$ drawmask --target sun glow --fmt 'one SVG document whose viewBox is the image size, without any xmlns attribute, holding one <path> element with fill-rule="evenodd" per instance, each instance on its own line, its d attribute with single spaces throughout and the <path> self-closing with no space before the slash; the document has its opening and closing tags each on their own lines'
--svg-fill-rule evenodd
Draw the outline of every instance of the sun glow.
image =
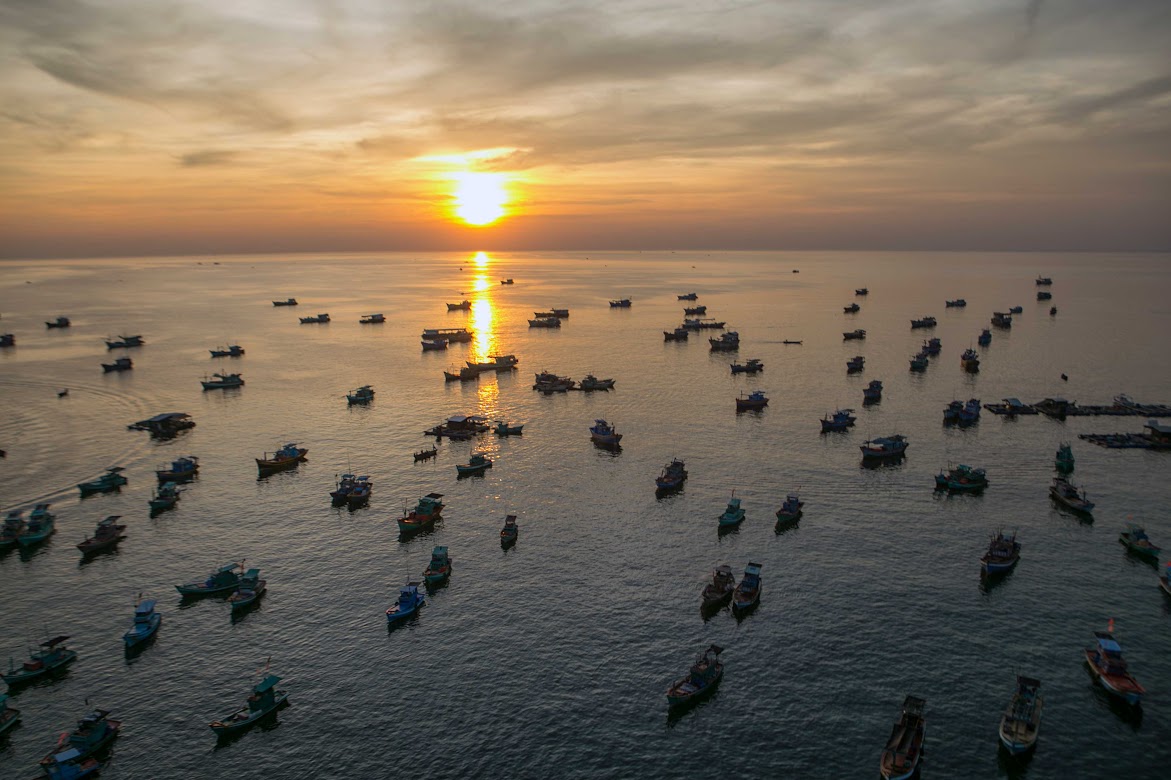
<svg viewBox="0 0 1171 780">
<path fill-rule="evenodd" d="M 456 186 L 454 197 L 454 210 L 457 217 L 467 224 L 478 227 L 489 225 L 507 214 L 505 207 L 508 201 L 505 175 L 500 173 L 462 172 L 453 175 Z"/>
</svg>

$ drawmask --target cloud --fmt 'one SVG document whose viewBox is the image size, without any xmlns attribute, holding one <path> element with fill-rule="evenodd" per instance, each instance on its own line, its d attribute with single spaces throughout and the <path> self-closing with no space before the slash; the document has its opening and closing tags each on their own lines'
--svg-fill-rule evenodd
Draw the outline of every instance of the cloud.
<svg viewBox="0 0 1171 780">
<path fill-rule="evenodd" d="M 178 164 L 182 167 L 220 166 L 230 164 L 236 160 L 239 152 L 228 150 L 202 150 L 181 155 L 178 159 Z"/>
</svg>

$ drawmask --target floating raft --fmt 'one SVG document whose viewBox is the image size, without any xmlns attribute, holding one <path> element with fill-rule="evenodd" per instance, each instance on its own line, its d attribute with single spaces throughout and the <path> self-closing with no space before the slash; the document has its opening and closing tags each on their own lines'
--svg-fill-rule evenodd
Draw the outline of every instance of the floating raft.
<svg viewBox="0 0 1171 780">
<path fill-rule="evenodd" d="M 1161 450 L 1171 450 L 1171 425 L 1165 425 L 1151 418 L 1144 427 L 1143 433 L 1079 434 L 1080 439 L 1108 448 L 1118 449 L 1125 448 Z"/>
</svg>

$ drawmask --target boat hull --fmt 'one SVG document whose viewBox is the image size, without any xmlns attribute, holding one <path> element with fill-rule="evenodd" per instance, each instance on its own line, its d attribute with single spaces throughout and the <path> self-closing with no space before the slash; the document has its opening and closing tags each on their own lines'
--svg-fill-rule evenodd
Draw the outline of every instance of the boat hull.
<svg viewBox="0 0 1171 780">
<path fill-rule="evenodd" d="M 673 686 L 667 694 L 669 708 L 681 708 L 702 700 L 714 692 L 722 679 L 723 670 L 721 668 L 718 674 L 704 687 L 693 692 L 683 692 L 677 690 L 677 686 Z"/>
<path fill-rule="evenodd" d="M 1104 674 L 1094 663 L 1094 651 L 1085 649 L 1084 654 L 1092 674 L 1102 687 L 1112 696 L 1128 704 L 1136 706 L 1140 704 L 1144 692 L 1139 685 L 1137 691 L 1133 686 L 1138 686 L 1132 679 L 1124 678 L 1118 678 L 1113 675 Z"/>
<path fill-rule="evenodd" d="M 20 669 L 8 672 L 0 676 L 10 687 L 16 686 L 36 680 L 61 668 L 75 660 L 78 654 L 74 651 L 68 650 L 51 663 L 43 664 L 40 668 L 33 670 Z"/>
<path fill-rule="evenodd" d="M 288 694 L 283 692 L 277 692 L 272 705 L 266 709 L 251 713 L 244 719 L 233 721 L 218 721 L 208 725 L 219 736 L 226 736 L 246 730 L 270 714 L 274 712 L 287 702 Z"/>
<path fill-rule="evenodd" d="M 146 630 L 140 631 L 132 629 L 124 634 L 123 638 L 126 649 L 129 650 L 139 646 L 155 636 L 162 622 L 162 615 L 155 613 L 152 617 L 150 623 L 146 624 Z"/>
</svg>

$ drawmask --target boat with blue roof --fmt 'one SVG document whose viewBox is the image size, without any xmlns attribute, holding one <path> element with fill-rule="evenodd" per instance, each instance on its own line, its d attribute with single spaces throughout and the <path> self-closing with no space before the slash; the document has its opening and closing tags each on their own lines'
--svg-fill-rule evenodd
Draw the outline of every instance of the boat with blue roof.
<svg viewBox="0 0 1171 780">
<path fill-rule="evenodd" d="M 712 643 L 696 660 L 691 666 L 687 675 L 677 680 L 668 688 L 666 694 L 670 708 L 683 707 L 708 696 L 715 690 L 722 678 L 724 665 L 718 658 L 724 649 Z"/>
<path fill-rule="evenodd" d="M 147 502 L 153 515 L 166 510 L 172 509 L 180 499 L 182 491 L 176 482 L 167 482 L 153 490 L 153 497 Z"/>
<path fill-rule="evenodd" d="M 93 481 L 77 484 L 82 497 L 95 493 L 117 491 L 124 485 L 128 484 L 128 479 L 120 473 L 126 469 L 120 466 L 108 467 L 105 473 Z"/>
<path fill-rule="evenodd" d="M 761 563 L 749 562 L 746 567 L 744 574 L 733 595 L 732 607 L 734 612 L 744 612 L 756 606 L 759 602 L 762 590 Z"/>
<path fill-rule="evenodd" d="M 157 601 L 153 599 L 139 599 L 135 606 L 133 622 L 131 628 L 124 633 L 123 639 L 127 652 L 136 649 L 155 636 L 162 622 L 162 616 L 156 609 Z"/>
<path fill-rule="evenodd" d="M 667 491 L 676 490 L 682 487 L 688 476 L 684 461 L 674 458 L 673 457 L 672 461 L 664 466 L 661 473 L 655 480 L 657 491 Z"/>
<path fill-rule="evenodd" d="M 38 776 L 52 780 L 78 780 L 95 775 L 108 765 L 109 761 L 99 761 L 96 757 L 81 758 L 81 753 L 74 748 L 68 748 L 51 756 L 50 763 L 42 764 L 42 768 L 45 774 Z"/>
<path fill-rule="evenodd" d="M 386 617 L 389 624 L 393 624 L 406 619 L 415 614 L 425 603 L 425 597 L 419 588 L 420 582 L 408 581 L 400 590 L 397 602 L 386 610 Z"/>
<path fill-rule="evenodd" d="M 1020 560 L 1021 543 L 1017 542 L 1015 532 L 1006 535 L 1003 531 L 998 531 L 990 540 L 988 550 L 981 559 L 981 567 L 983 572 L 988 575 L 1002 574 L 1012 569 Z"/>
<path fill-rule="evenodd" d="M 47 503 L 38 503 L 32 511 L 22 533 L 16 538 L 21 547 L 29 547 L 45 541 L 55 532 L 55 515 L 49 511 L 51 504 Z"/>
<path fill-rule="evenodd" d="M 206 596 L 227 594 L 235 590 L 239 584 L 243 562 L 234 562 L 222 566 L 202 581 L 175 586 L 177 591 L 184 596 Z"/>
<path fill-rule="evenodd" d="M 964 426 L 972 424 L 979 421 L 981 410 L 981 405 L 979 399 L 972 398 L 967 401 L 959 412 L 958 417 L 958 421 L 960 425 Z"/>
<path fill-rule="evenodd" d="M 346 498 L 346 503 L 350 509 L 356 509 L 367 504 L 372 494 L 372 483 L 369 476 L 365 475 L 361 475 L 355 478 L 353 487 Z"/>
<path fill-rule="evenodd" d="M 984 468 L 976 468 L 963 463 L 937 474 L 935 480 L 937 489 L 941 489 L 956 492 L 973 492 L 982 490 L 989 485 Z"/>
<path fill-rule="evenodd" d="M 174 482 L 179 483 L 193 480 L 198 476 L 199 468 L 199 458 L 194 455 L 178 457 L 168 465 L 161 466 L 156 471 L 156 476 L 159 482 Z"/>
<path fill-rule="evenodd" d="M 435 546 L 432 551 L 431 560 L 423 573 L 424 581 L 429 585 L 437 584 L 446 580 L 450 575 L 452 562 L 446 546 Z"/>
<path fill-rule="evenodd" d="M 246 730 L 289 701 L 287 692 L 275 688 L 282 678 L 268 673 L 260 682 L 255 685 L 245 705 L 228 716 L 211 722 L 209 726 L 218 736 L 223 737 Z"/>
<path fill-rule="evenodd" d="M 1123 657 L 1122 648 L 1111 632 L 1093 632 L 1096 640 L 1095 646 L 1084 651 L 1086 661 L 1095 678 L 1108 693 L 1131 705 L 1139 705 L 1146 690 L 1129 671 L 1127 662 Z"/>
<path fill-rule="evenodd" d="M 852 414 L 854 409 L 838 409 L 831 415 L 824 416 L 821 420 L 821 433 L 832 432 L 842 432 L 855 425 L 856 417 Z"/>
<path fill-rule="evenodd" d="M 228 602 L 233 613 L 241 611 L 253 605 L 266 591 L 268 582 L 260 577 L 260 570 L 256 568 L 249 568 L 240 578 L 235 590 L 228 598 Z"/>
<path fill-rule="evenodd" d="M 804 502 L 800 500 L 798 494 L 788 494 L 781 508 L 777 510 L 776 514 L 777 520 L 777 526 L 781 527 L 795 523 L 802 517 Z"/>
<path fill-rule="evenodd" d="M 118 515 L 111 515 L 99 521 L 92 535 L 76 545 L 84 556 L 89 556 L 112 548 L 125 537 L 124 533 L 126 526 L 117 522 L 122 517 Z"/>
<path fill-rule="evenodd" d="M 1119 539 L 1127 548 L 1132 553 L 1158 562 L 1161 549 L 1151 541 L 1143 528 L 1132 523 L 1127 525 L 1127 529 L 1120 533 Z"/>
<path fill-rule="evenodd" d="M 8 672 L 1 675 L 5 682 L 11 687 L 30 682 L 57 670 L 63 667 L 77 658 L 77 653 L 66 646 L 65 642 L 70 638 L 65 635 L 61 635 L 42 642 L 37 650 L 30 650 L 30 658 L 17 668 L 11 658 Z"/>
<path fill-rule="evenodd" d="M 355 474 L 346 473 L 339 476 L 335 475 L 336 483 L 335 490 L 330 492 L 331 502 L 334 506 L 339 506 L 346 503 L 349 495 L 353 489 L 357 478 Z"/>
<path fill-rule="evenodd" d="M 266 452 L 262 458 L 255 460 L 259 471 L 264 474 L 293 468 L 306 459 L 308 448 L 300 448 L 294 443 L 288 443 L 272 454 Z"/>
<path fill-rule="evenodd" d="M 1034 748 L 1038 737 L 1043 707 L 1043 700 L 1040 691 L 1041 681 L 1025 676 L 1017 675 L 1016 680 L 1016 689 L 1000 721 L 999 732 L 1000 743 L 1010 755 L 1021 755 Z"/>
<path fill-rule="evenodd" d="M 745 519 L 746 513 L 741 504 L 741 499 L 734 497 L 734 491 L 724 512 L 719 516 L 719 527 L 726 527 L 737 526 Z"/>
<path fill-rule="evenodd" d="M 769 400 L 763 391 L 752 391 L 746 396 L 743 394 L 735 400 L 737 412 L 748 411 L 753 411 L 762 409 L 768 405 Z"/>
<path fill-rule="evenodd" d="M 589 428 L 591 439 L 595 444 L 603 446 L 618 446 L 624 434 L 617 433 L 616 428 L 603 419 L 595 419 L 595 424 Z"/>
<path fill-rule="evenodd" d="M 77 727 L 72 733 L 62 733 L 56 747 L 39 762 L 42 768 L 49 766 L 63 750 L 74 749 L 78 754 L 73 760 L 83 760 L 101 752 L 109 747 L 120 732 L 121 722 L 108 718 L 109 710 L 95 709 L 77 721 Z"/>
<path fill-rule="evenodd" d="M 992 330 L 984 328 L 981 332 L 977 339 L 978 346 L 989 346 L 992 340 Z"/>
</svg>

